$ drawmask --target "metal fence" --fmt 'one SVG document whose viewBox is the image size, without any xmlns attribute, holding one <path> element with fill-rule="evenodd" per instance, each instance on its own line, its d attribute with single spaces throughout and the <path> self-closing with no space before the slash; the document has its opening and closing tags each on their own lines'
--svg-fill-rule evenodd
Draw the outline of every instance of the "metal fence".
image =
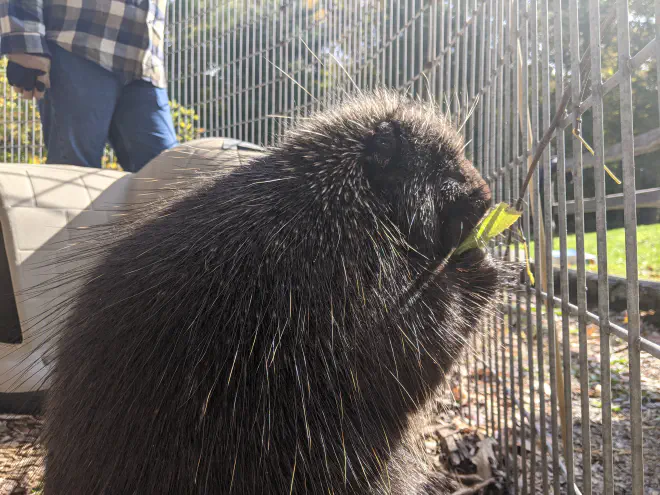
<svg viewBox="0 0 660 495">
<path fill-rule="evenodd" d="M 225 1 L 213 0 L 179 0 L 171 2 L 167 30 L 167 64 L 170 98 L 195 111 L 196 136 L 227 136 L 265 145 L 272 144 L 295 117 L 304 116 L 356 88 L 395 87 L 426 100 L 434 100 L 450 113 L 468 142 L 466 151 L 492 187 L 497 201 L 515 202 L 534 155 L 540 152 L 540 164 L 525 195 L 522 235 L 533 243 L 530 256 L 535 284 L 528 277 L 517 291 L 500 295 L 502 314 L 487 322 L 487 338 L 476 338 L 458 373 L 460 409 L 470 424 L 497 439 L 500 454 L 515 493 L 615 493 L 615 480 L 611 360 L 614 337 L 627 343 L 628 400 L 616 420 L 624 423 L 630 445 L 629 461 L 631 484 L 625 493 L 644 494 L 644 465 L 641 360 L 660 359 L 660 347 L 640 336 L 632 75 L 653 73 L 649 67 L 660 54 L 660 46 L 653 37 L 637 53 L 631 53 L 629 4 L 622 0 L 406 0 L 392 3 L 378 0 Z M 606 196 L 605 146 L 618 141 L 622 186 L 617 190 L 624 208 L 627 323 L 617 323 L 611 317 L 608 278 Z M 3 79 L 2 129 L 4 161 L 24 161 L 41 156 L 43 146 L 33 104 L 13 101 Z M 586 202 L 595 214 L 598 244 L 598 305 L 590 309 L 587 303 L 587 263 L 584 246 Z M 568 201 L 576 235 L 575 296 L 571 300 L 567 239 Z M 589 359 L 590 333 L 599 334 L 597 376 Z M 605 135 L 604 118 L 618 114 L 617 136 Z M 558 236 L 560 259 L 553 276 L 553 232 Z M 597 436 L 589 426 L 595 409 L 600 409 L 600 427 Z M 524 257 L 520 235 L 515 235 L 512 256 Z M 601 408 L 594 407 L 593 386 L 599 385 Z M 565 173 L 570 162 L 573 180 L 570 187 Z M 546 134 L 553 138 L 548 147 L 539 146 Z M 568 100 L 566 113 L 556 112 Z M 504 245 L 492 249 L 503 256 Z"/>
</svg>

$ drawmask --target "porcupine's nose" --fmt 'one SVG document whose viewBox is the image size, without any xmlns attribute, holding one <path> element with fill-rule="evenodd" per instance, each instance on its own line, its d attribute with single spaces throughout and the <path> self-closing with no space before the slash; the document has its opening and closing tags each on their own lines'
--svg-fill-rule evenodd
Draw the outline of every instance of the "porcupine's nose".
<svg viewBox="0 0 660 495">
<path fill-rule="evenodd" d="M 461 171 L 463 175 L 467 191 L 469 196 L 474 202 L 476 207 L 477 207 L 482 211 L 478 211 L 481 217 L 490 206 L 492 202 L 492 193 L 488 184 L 477 170 L 468 160 L 464 160 L 461 166 Z"/>
<path fill-rule="evenodd" d="M 462 241 L 472 230 L 485 214 L 491 205 L 492 201 L 492 193 L 490 188 L 479 172 L 472 165 L 468 160 L 463 160 L 457 174 L 455 174 L 460 176 L 462 193 L 450 207 L 448 213 L 448 217 L 449 223 L 448 227 L 452 241 L 452 245 L 458 246 Z"/>
</svg>

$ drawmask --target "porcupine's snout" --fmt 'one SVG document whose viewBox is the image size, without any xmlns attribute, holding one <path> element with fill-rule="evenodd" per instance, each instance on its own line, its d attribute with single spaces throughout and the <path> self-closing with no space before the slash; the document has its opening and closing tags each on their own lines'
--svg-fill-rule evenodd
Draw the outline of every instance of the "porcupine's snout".
<svg viewBox="0 0 660 495">
<path fill-rule="evenodd" d="M 438 197 L 437 220 L 436 241 L 441 248 L 442 257 L 462 243 L 486 213 L 492 202 L 492 193 L 487 183 L 476 169 L 467 159 L 463 159 L 458 166 L 446 171 L 441 180 Z"/>
</svg>

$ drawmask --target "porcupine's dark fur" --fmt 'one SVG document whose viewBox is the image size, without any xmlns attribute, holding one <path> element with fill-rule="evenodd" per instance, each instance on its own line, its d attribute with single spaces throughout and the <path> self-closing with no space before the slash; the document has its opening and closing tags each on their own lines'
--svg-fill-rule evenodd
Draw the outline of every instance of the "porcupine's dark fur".
<svg viewBox="0 0 660 495">
<path fill-rule="evenodd" d="M 445 494 L 446 482 L 420 470 L 411 427 L 480 319 L 501 280 L 496 263 L 478 249 L 453 258 L 415 300 L 407 291 L 456 247 L 484 213 L 490 202 L 490 190 L 463 154 L 463 142 L 442 115 L 426 105 L 385 91 L 360 96 L 298 124 L 266 156 L 197 184 L 183 197 L 124 227 L 99 264 L 89 273 L 62 331 L 47 411 L 44 441 L 48 452 L 45 482 L 45 495 L 138 494 Z"/>
</svg>

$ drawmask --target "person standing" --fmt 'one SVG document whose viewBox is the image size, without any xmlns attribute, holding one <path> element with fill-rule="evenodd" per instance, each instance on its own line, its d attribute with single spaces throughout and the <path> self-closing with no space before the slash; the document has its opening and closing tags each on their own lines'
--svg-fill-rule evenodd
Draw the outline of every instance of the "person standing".
<svg viewBox="0 0 660 495">
<path fill-rule="evenodd" d="M 23 98 L 37 98 L 47 152 L 47 163 L 100 167 L 106 142 L 111 144 L 123 169 L 135 173 L 161 152 L 178 144 L 169 106 L 164 67 L 164 35 L 167 0 L 0 0 L 0 54 L 8 57 L 7 78 L 9 83 Z"/>
</svg>

